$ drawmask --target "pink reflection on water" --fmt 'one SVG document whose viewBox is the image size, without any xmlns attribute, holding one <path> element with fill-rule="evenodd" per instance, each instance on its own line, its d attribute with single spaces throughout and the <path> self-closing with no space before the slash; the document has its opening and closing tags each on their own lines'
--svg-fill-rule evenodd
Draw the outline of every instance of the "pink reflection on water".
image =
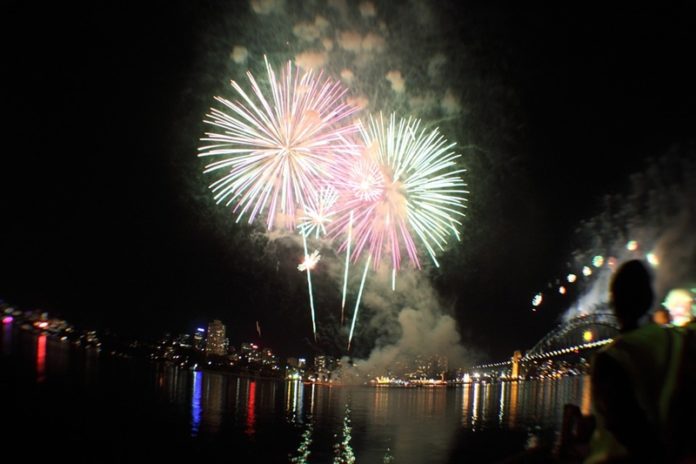
<svg viewBox="0 0 696 464">
<path fill-rule="evenodd" d="M 246 435 L 253 436 L 255 433 L 255 398 L 256 382 L 252 380 L 249 385 L 249 389 L 247 407 L 247 416 L 246 425 L 247 427 L 245 431 Z"/>
<path fill-rule="evenodd" d="M 41 334 L 37 340 L 36 368 L 37 374 L 37 382 L 41 383 L 45 381 L 45 371 L 46 367 L 45 363 L 46 359 L 46 334 Z"/>
</svg>

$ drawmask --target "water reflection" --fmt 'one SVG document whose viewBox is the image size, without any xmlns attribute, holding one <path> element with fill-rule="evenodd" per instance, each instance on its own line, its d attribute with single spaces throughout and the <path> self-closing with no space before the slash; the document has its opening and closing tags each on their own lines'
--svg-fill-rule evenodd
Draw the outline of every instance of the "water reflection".
<svg viewBox="0 0 696 464">
<path fill-rule="evenodd" d="M 462 389 L 462 399 L 461 397 L 462 405 L 462 409 L 461 407 L 462 412 L 461 425 L 464 427 L 468 427 L 469 423 L 469 409 L 471 388 L 471 384 L 465 384 Z"/>
<path fill-rule="evenodd" d="M 201 417 L 201 405 L 202 383 L 203 373 L 194 370 L 193 375 L 193 386 L 191 400 L 191 425 L 192 429 L 191 432 L 192 436 L 197 436 L 199 432 Z"/>
<path fill-rule="evenodd" d="M 290 460 L 291 463 L 303 464 L 307 464 L 309 461 L 309 457 L 311 452 L 310 447 L 312 443 L 313 423 L 310 421 L 302 435 L 302 439 L 294 457 L 293 456 Z"/>
<path fill-rule="evenodd" d="M 502 426 L 503 422 L 505 406 L 505 398 L 506 392 L 508 385 L 508 383 L 501 384 L 499 403 L 498 424 L 500 426 Z"/>
<path fill-rule="evenodd" d="M 340 455 L 346 458 L 352 454 L 359 462 L 383 462 L 386 457 L 400 463 L 433 462 L 449 462 L 453 449 L 462 444 L 457 441 L 460 431 L 529 430 L 539 428 L 559 431 L 564 403 L 573 403 L 588 409 L 590 402 L 588 378 L 566 378 L 555 380 L 485 384 L 473 383 L 454 388 L 406 388 L 305 385 L 299 381 L 280 382 L 229 376 L 212 372 L 192 373 L 175 369 L 165 369 L 157 373 L 154 384 L 166 394 L 167 400 L 179 404 L 181 388 L 189 395 L 185 401 L 190 409 L 192 435 L 210 437 L 231 433 L 249 445 L 268 446 L 278 441 L 286 458 L 294 462 L 329 462 Z"/>
<path fill-rule="evenodd" d="M 304 384 L 299 380 L 288 380 L 285 384 L 285 408 L 289 421 L 295 423 L 302 423 L 303 400 L 304 394 Z M 314 396 L 316 384 L 313 384 L 311 394 L 311 403 L 310 414 L 313 409 Z"/>
<path fill-rule="evenodd" d="M 238 377 L 209 371 L 195 372 L 173 366 L 153 365 L 143 368 L 143 375 L 152 377 L 146 387 L 154 390 L 159 404 L 152 414 L 172 414 L 171 427 L 213 446 L 250 450 L 248 455 L 270 462 L 287 462 L 289 456 L 295 462 L 330 462 L 340 455 L 367 462 L 432 463 L 463 461 L 471 444 L 459 438 L 463 432 L 520 430 L 524 431 L 538 427 L 551 431 L 560 429 L 564 404 L 578 404 L 584 414 L 591 409 L 590 377 L 571 377 L 554 380 L 486 384 L 478 383 L 452 388 L 400 388 L 356 386 L 330 386 Z M 94 350 L 85 350 L 46 336 L 17 331 L 9 334 L 5 326 L 0 332 L 3 350 L 15 350 L 8 356 L 15 356 L 25 365 L 23 378 L 28 382 L 45 382 L 40 389 L 23 389 L 42 393 L 61 383 L 53 380 L 63 378 L 93 394 L 83 396 L 111 398 L 101 392 L 125 391 L 123 383 L 133 379 L 134 365 L 108 362 L 98 365 L 99 354 Z"/>
<path fill-rule="evenodd" d="M 519 384 L 516 380 L 510 384 L 509 416 L 508 427 L 512 430 L 515 426 L 515 422 L 517 413 L 518 405 Z"/>
<path fill-rule="evenodd" d="M 248 388 L 248 392 L 246 427 L 245 433 L 249 436 L 253 436 L 255 433 L 255 414 L 256 392 L 256 381 L 250 381 Z"/>
<path fill-rule="evenodd" d="M 204 377 L 203 386 L 204 395 L 203 396 L 203 407 L 202 409 L 203 423 L 210 429 L 206 432 L 214 434 L 218 432 L 222 421 L 223 413 L 223 386 L 228 378 L 224 375 L 216 373 L 206 373 Z"/>
<path fill-rule="evenodd" d="M 44 382 L 46 377 L 46 340 L 47 338 L 45 334 L 40 334 L 37 339 L 36 358 L 36 366 L 37 382 L 40 383 Z"/>
<path fill-rule="evenodd" d="M 471 430 L 476 431 L 479 420 L 478 410 L 479 398 L 480 384 L 476 383 L 474 386 L 473 399 L 473 404 L 471 420 Z"/>
<path fill-rule="evenodd" d="M 342 426 L 340 433 L 337 435 L 338 439 L 337 443 L 334 445 L 335 455 L 334 463 L 355 463 L 355 456 L 353 448 L 351 444 L 352 438 L 351 413 L 351 409 L 349 404 L 346 404 Z"/>
</svg>

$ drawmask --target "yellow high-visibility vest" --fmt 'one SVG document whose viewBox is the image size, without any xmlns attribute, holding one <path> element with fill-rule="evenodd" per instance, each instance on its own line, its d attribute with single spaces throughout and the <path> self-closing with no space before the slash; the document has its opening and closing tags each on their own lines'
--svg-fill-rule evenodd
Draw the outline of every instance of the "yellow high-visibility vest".
<svg viewBox="0 0 696 464">
<path fill-rule="evenodd" d="M 628 376 L 637 402 L 649 423 L 654 424 L 660 435 L 657 439 L 666 446 L 669 442 L 670 420 L 669 412 L 676 386 L 683 353 L 684 330 L 650 324 L 621 335 L 601 351 L 602 355 L 612 358 Z M 606 429 L 604 417 L 597 413 L 597 427 L 592 439 L 590 456 L 586 462 L 591 463 L 603 462 L 627 456 L 628 452 L 622 444 L 618 442 L 610 431 Z"/>
</svg>

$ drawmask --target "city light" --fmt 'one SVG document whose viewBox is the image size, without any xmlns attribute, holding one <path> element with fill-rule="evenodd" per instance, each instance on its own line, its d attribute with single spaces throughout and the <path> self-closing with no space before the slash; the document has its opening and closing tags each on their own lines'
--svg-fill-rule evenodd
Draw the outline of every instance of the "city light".
<svg viewBox="0 0 696 464">
<path fill-rule="evenodd" d="M 631 240 L 627 243 L 626 248 L 629 251 L 636 251 L 638 248 L 638 242 L 634 240 Z"/>
<path fill-rule="evenodd" d="M 593 339 L 593 335 L 592 331 L 588 330 L 586 330 L 583 334 L 583 340 L 586 342 L 591 342 Z"/>
<path fill-rule="evenodd" d="M 577 276 L 575 274 L 571 273 L 572 274 L 568 274 L 567 279 L 567 280 L 569 283 L 573 283 L 577 280 Z"/>
<path fill-rule="evenodd" d="M 8 324 L 12 323 L 14 319 L 13 318 L 12 316 L 5 316 L 2 320 L 3 324 Z"/>
<path fill-rule="evenodd" d="M 592 276 L 592 271 L 590 267 L 586 266 L 584 266 L 582 270 L 582 272 L 584 276 L 589 277 L 591 274 Z"/>
</svg>

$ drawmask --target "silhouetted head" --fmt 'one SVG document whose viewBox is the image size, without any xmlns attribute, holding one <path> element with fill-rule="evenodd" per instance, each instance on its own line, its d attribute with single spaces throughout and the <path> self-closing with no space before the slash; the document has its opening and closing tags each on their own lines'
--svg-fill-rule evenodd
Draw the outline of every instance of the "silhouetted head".
<svg viewBox="0 0 696 464">
<path fill-rule="evenodd" d="M 612 307 L 622 329 L 627 330 L 637 327 L 638 320 L 651 308 L 654 298 L 652 287 L 652 276 L 641 260 L 631 260 L 621 265 L 614 275 L 610 287 L 610 296 Z"/>
</svg>

